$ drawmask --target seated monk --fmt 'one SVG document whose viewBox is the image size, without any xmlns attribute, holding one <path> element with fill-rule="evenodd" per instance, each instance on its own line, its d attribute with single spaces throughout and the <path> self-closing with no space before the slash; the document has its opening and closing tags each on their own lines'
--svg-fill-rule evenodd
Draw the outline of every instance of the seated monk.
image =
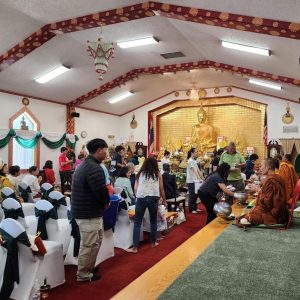
<svg viewBox="0 0 300 300">
<path fill-rule="evenodd" d="M 299 177 L 294 168 L 294 167 L 291 162 L 291 155 L 289 154 L 285 154 L 281 163 L 280 164 L 279 170 L 278 174 L 280 175 L 284 182 L 286 190 L 286 199 L 289 207 L 291 203 L 293 198 L 294 189 Z"/>
<path fill-rule="evenodd" d="M 275 164 L 273 159 L 269 158 L 262 162 L 261 168 L 260 170 L 262 174 L 267 176 L 259 192 L 255 207 L 248 213 L 242 218 L 238 221 L 242 225 L 249 225 L 251 224 L 256 225 L 263 224 L 267 225 L 278 224 L 284 224 L 288 221 L 289 213 L 287 207 L 286 200 L 286 196 L 284 183 L 279 174 L 275 174 Z"/>
</svg>

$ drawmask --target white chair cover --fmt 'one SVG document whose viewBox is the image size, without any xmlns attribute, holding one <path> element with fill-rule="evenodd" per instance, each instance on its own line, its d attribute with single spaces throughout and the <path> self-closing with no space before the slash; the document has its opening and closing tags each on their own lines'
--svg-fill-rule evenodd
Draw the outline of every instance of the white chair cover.
<svg viewBox="0 0 300 300">
<path fill-rule="evenodd" d="M 2 205 L 4 208 L 9 209 L 13 209 L 15 210 L 20 208 L 21 206 L 21 204 L 16 200 L 12 198 L 5 198 L 7 199 L 3 200 Z"/>
<path fill-rule="evenodd" d="M 25 216 L 35 216 L 35 207 L 34 203 L 21 203 L 23 211 Z"/>
<path fill-rule="evenodd" d="M 43 183 L 41 186 L 41 188 L 42 188 L 47 191 L 51 189 L 52 188 L 54 187 L 49 183 L 45 182 L 47 183 Z"/>
<path fill-rule="evenodd" d="M 99 265 L 102 262 L 108 259 L 109 258 L 114 256 L 114 250 L 113 233 L 112 229 L 103 232 L 103 238 L 100 249 L 99 250 L 96 261 L 95 266 Z M 65 259 L 64 264 L 67 265 L 78 265 L 78 258 L 73 256 L 74 243 L 74 239 L 72 237 Z"/>
<path fill-rule="evenodd" d="M 19 216 L 17 220 L 16 221 L 20 223 L 26 230 L 27 233 L 35 236 L 37 227 L 37 222 L 35 216 L 25 216 L 25 214 L 24 213 L 25 218 L 23 218 Z M 16 210 L 20 208 L 21 206 L 23 210 L 23 206 L 16 200 L 12 198 L 6 198 L 8 199 L 3 200 L 2 204 L 3 208 L 8 209 L 12 209 Z"/>
<path fill-rule="evenodd" d="M 22 300 L 26 300 L 30 299 L 31 292 L 36 278 L 39 266 L 39 262 L 34 256 L 30 248 L 18 242 L 18 250 L 19 270 L 20 280 L 19 284 L 15 284 L 15 287 L 10 297 L 11 299 Z M 8 218 L 1 222 L 0 227 L 10 235 L 16 238 L 26 230 L 16 221 L 12 219 Z M 0 286 L 2 286 L 3 276 L 4 271 L 7 252 L 6 248 L 0 247 Z"/>
<path fill-rule="evenodd" d="M 52 208 L 53 210 L 53 205 L 49 202 L 46 200 L 39 200 L 35 203 L 35 207 L 39 210 L 43 210 L 47 212 L 51 210 Z"/>
<path fill-rule="evenodd" d="M 19 183 L 19 187 L 20 187 L 26 191 L 28 187 L 28 185 L 26 183 L 22 182 Z M 32 193 L 28 193 L 28 203 L 32 203 L 34 202 L 33 198 Z"/>
<path fill-rule="evenodd" d="M 57 211 L 58 218 L 61 219 L 67 219 L 67 215 L 68 205 L 67 206 L 63 205 L 60 205 Z M 52 191 L 51 193 L 50 191 L 48 198 L 50 198 L 54 200 L 58 201 L 63 198 L 65 198 L 67 204 L 67 202 L 66 198 L 61 192 L 57 191 Z"/>
<path fill-rule="evenodd" d="M 16 285 L 11 295 L 11 299 L 22 300 L 26 300 L 31 299 L 33 286 L 37 278 L 41 285 L 46 277 L 48 283 L 53 288 L 64 283 L 65 281 L 65 277 L 63 261 L 63 251 L 62 244 L 50 241 L 43 241 L 47 251 L 46 256 L 34 256 L 31 249 L 20 243 L 18 244 L 19 254 L 20 285 Z M 25 229 L 16 221 L 12 219 L 5 219 L 0 223 L 0 227 L 13 237 L 19 236 Z M 2 286 L 2 280 L 4 268 L 4 263 L 6 259 L 6 249 L 0 246 L 0 283 Z"/>
<path fill-rule="evenodd" d="M 1 193 L 2 193 L 7 197 L 8 197 L 13 194 L 14 194 L 14 192 L 11 188 L 7 187 L 3 187 L 5 188 L 2 188 Z"/>
<path fill-rule="evenodd" d="M 37 277 L 39 282 L 43 282 L 46 277 L 47 279 L 47 283 L 53 288 L 62 284 L 65 282 L 65 277 L 63 257 L 63 247 L 61 243 L 53 241 L 43 241 L 47 252 L 45 256 L 39 256 L 37 257 L 40 262 L 40 266 L 38 270 Z"/>
<path fill-rule="evenodd" d="M 67 252 L 70 243 L 71 237 L 70 235 L 71 231 L 71 227 L 68 220 L 66 219 L 60 219 L 56 220 L 49 218 L 46 222 L 47 231 L 48 235 L 48 241 L 55 241 L 61 243 L 63 246 L 63 254 L 65 255 Z M 49 202 L 46 200 L 38 200 L 35 205 L 38 210 L 44 210 L 48 212 L 49 210 L 53 209 L 53 205 Z"/>
<path fill-rule="evenodd" d="M 113 236 L 114 240 L 114 246 L 118 248 L 124 249 L 128 249 L 132 245 L 133 241 L 133 235 L 134 221 L 130 220 L 128 213 L 126 210 L 121 209 L 118 215 L 117 221 L 115 225 L 114 234 Z M 141 229 L 140 236 L 140 241 L 144 240 L 143 239 L 143 232 Z M 132 206 L 129 208 L 133 208 L 136 206 Z"/>
</svg>

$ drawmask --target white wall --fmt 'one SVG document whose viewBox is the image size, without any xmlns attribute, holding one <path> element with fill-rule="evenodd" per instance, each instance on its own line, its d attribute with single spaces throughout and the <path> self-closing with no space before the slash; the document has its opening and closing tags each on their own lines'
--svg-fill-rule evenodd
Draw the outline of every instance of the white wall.
<svg viewBox="0 0 300 300">
<path fill-rule="evenodd" d="M 140 108 L 134 111 L 136 121 L 139 123 L 136 129 L 132 129 L 130 126 L 131 119 L 132 121 L 133 112 L 128 113 L 121 117 L 120 124 L 120 136 L 127 137 L 131 137 L 133 141 L 139 142 L 143 142 L 144 146 L 148 144 L 148 112 L 171 101 L 179 99 L 184 97 L 185 92 L 181 92 L 179 97 L 175 98 L 174 93 L 161 98 L 158 100 Z"/>
<path fill-rule="evenodd" d="M 138 125 L 134 130 L 129 126 L 132 119 L 132 112 L 120 117 L 110 115 L 91 111 L 83 109 L 76 109 L 80 114 L 80 118 L 76 118 L 75 123 L 75 132 L 79 138 L 76 151 L 77 153 L 86 142 L 94 138 L 103 138 L 109 144 L 113 143 L 117 144 L 119 140 L 127 140 L 140 141 L 147 145 L 148 141 L 148 111 L 152 110 L 173 100 L 181 100 L 187 98 L 185 91 L 180 91 L 178 97 L 175 97 L 173 93 L 134 111 Z M 230 95 L 241 97 L 268 104 L 268 129 L 269 139 L 280 138 L 300 138 L 300 132 L 296 133 L 283 133 L 283 124 L 281 120 L 282 116 L 285 112 L 286 105 L 286 101 L 272 97 L 258 94 L 236 88 L 233 88 Z M 41 131 L 47 132 L 64 133 L 66 130 L 66 106 L 33 99 L 30 99 L 30 103 L 29 108 L 40 121 L 41 125 Z M 22 97 L 3 93 L 0 92 L 0 129 L 6 129 L 9 125 L 9 118 L 22 108 Z M 59 149 L 51 150 L 41 142 L 40 145 L 40 167 L 42 167 L 45 161 L 49 159 L 54 162 L 55 171 L 57 171 L 57 162 L 59 154 Z M 295 119 L 291 126 L 298 126 L 300 130 L 300 105 L 296 103 L 290 103 L 291 111 Z M 8 146 L 0 150 L 0 156 L 6 163 L 8 160 Z M 217 96 L 227 96 L 229 95 L 225 88 L 220 88 L 220 94 Z M 214 96 L 213 89 L 207 89 L 207 97 Z M 85 139 L 81 138 L 80 133 L 86 130 L 87 136 Z M 115 135 L 115 141 L 108 140 L 108 135 Z"/>
<path fill-rule="evenodd" d="M 248 99 L 267 104 L 268 106 L 267 110 L 268 122 L 268 139 L 291 138 L 300 138 L 300 104 L 290 102 L 291 113 L 294 115 L 294 121 L 288 126 L 298 126 L 299 129 L 298 133 L 283 133 L 283 127 L 288 125 L 283 124 L 281 119 L 286 110 L 287 101 L 272 97 L 251 92 L 236 88 L 232 88 L 232 92 L 228 93 L 226 87 L 220 89 L 218 96 L 227 96 L 231 95 Z M 121 117 L 120 126 L 120 135 L 127 136 L 131 134 L 134 136 L 134 141 L 142 141 L 146 146 L 148 142 L 148 111 L 152 110 L 171 101 L 186 99 L 186 91 L 179 91 L 179 96 L 175 97 L 173 93 L 145 106 L 138 109 L 134 112 L 139 126 L 134 130 L 130 128 L 130 122 L 132 118 L 132 112 Z M 212 97 L 216 96 L 213 91 L 215 89 L 206 89 L 207 93 L 207 97 Z"/>
<path fill-rule="evenodd" d="M 273 139 L 286 138 L 300 138 L 300 104 L 293 102 L 289 102 L 290 108 L 291 108 L 290 112 L 294 115 L 294 120 L 290 125 L 283 124 L 282 120 L 282 116 L 286 113 L 286 109 L 287 101 L 272 97 L 264 95 L 257 94 L 253 92 L 246 91 L 235 88 L 233 88 L 233 93 L 237 96 L 257 101 L 268 105 L 267 109 L 268 129 L 268 136 L 269 140 Z M 299 129 L 297 133 L 283 133 L 283 126 L 298 126 Z"/>
<path fill-rule="evenodd" d="M 39 119 L 40 123 L 40 130 L 45 132 L 64 133 L 66 130 L 66 107 L 63 105 L 32 99 L 30 99 L 30 103 L 29 108 L 32 113 Z M 21 109 L 23 108 L 22 97 L 8 94 L 4 93 L 0 93 L 0 129 L 7 129 L 9 126 L 9 118 Z M 52 160 L 54 164 L 54 169 L 57 173 L 58 169 L 57 166 L 59 153 L 60 153 L 59 149 L 54 150 L 50 149 L 42 142 L 40 144 L 40 167 L 43 167 L 45 160 Z M 0 156 L 4 162 L 8 162 L 8 145 L 6 147 L 0 150 Z"/>
<path fill-rule="evenodd" d="M 85 109 L 81 109 L 77 108 L 76 112 L 80 113 L 80 117 L 75 119 L 75 134 L 79 136 L 79 140 L 76 146 L 76 152 L 79 152 L 82 146 L 86 144 L 90 140 L 96 138 L 101 138 L 105 140 L 110 146 L 113 141 L 108 140 L 108 135 L 114 135 L 116 139 L 119 135 L 120 129 L 120 117 L 91 111 Z M 87 132 L 87 137 L 83 139 L 81 135 L 82 130 Z"/>
</svg>

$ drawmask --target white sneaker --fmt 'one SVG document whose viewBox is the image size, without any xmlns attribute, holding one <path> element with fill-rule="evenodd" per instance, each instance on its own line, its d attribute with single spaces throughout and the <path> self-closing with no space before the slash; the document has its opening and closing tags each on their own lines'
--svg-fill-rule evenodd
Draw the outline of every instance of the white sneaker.
<svg viewBox="0 0 300 300">
<path fill-rule="evenodd" d="M 198 212 L 195 210 L 190 213 L 194 214 L 197 214 Z"/>
</svg>

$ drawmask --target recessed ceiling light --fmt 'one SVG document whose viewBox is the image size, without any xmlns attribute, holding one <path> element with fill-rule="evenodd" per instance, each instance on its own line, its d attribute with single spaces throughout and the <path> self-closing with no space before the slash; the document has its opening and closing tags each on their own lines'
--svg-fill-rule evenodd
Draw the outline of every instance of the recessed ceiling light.
<svg viewBox="0 0 300 300">
<path fill-rule="evenodd" d="M 143 38 L 134 40 L 119 42 L 117 42 L 117 45 L 122 48 L 128 48 L 135 47 L 152 44 L 158 43 L 160 41 L 157 38 L 153 37 L 146 37 L 148 38 Z"/>
<path fill-rule="evenodd" d="M 113 104 L 122 100 L 134 94 L 135 93 L 131 91 L 127 91 L 127 92 L 120 95 L 111 99 L 110 101 L 109 99 L 109 103 Z"/>
<path fill-rule="evenodd" d="M 36 79 L 34 80 L 37 82 L 43 84 L 66 72 L 67 71 L 71 69 L 62 65 L 59 66 L 47 73 Z"/>
<path fill-rule="evenodd" d="M 266 87 L 278 90 L 282 90 L 282 87 L 280 85 L 276 85 L 269 82 L 260 81 L 255 79 L 249 79 L 249 83 L 250 83 Z"/>
<path fill-rule="evenodd" d="M 249 46 L 244 45 L 240 44 L 238 44 L 230 42 L 222 41 L 222 45 L 223 47 L 246 52 L 257 54 L 265 56 L 269 56 L 271 55 L 271 51 L 267 49 L 265 49 Z"/>
</svg>

